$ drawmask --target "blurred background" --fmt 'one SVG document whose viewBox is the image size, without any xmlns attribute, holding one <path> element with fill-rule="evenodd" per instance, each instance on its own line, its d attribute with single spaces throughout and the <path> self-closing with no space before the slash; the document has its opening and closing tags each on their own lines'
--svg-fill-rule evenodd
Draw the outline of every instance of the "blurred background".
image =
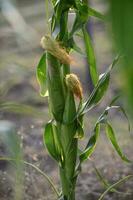
<svg viewBox="0 0 133 200">
<path fill-rule="evenodd" d="M 43 35 L 48 33 L 45 12 L 45 0 L 0 0 L 0 134 L 7 132 L 14 135 L 11 130 L 13 129 L 20 141 L 22 149 L 23 158 L 29 162 L 33 163 L 46 173 L 53 178 L 55 185 L 59 185 L 58 169 L 55 163 L 47 153 L 43 144 L 43 126 L 50 118 L 48 110 L 47 97 L 41 97 L 39 94 L 39 87 L 36 78 L 36 67 L 43 52 L 40 45 L 40 40 Z M 91 161 L 87 161 L 84 165 L 83 170 L 79 178 L 77 188 L 77 200 L 86 199 L 93 200 L 97 200 L 99 196 L 105 189 L 105 188 L 95 173 L 92 161 L 102 173 L 105 178 L 109 180 L 109 183 L 113 183 L 124 176 L 132 173 L 133 169 L 133 164 L 124 164 L 116 154 L 107 140 L 103 130 L 96 149 Z M 116 54 L 114 52 L 113 35 L 114 33 L 110 22 L 105 22 L 91 17 L 88 28 L 92 38 L 96 55 L 97 63 L 99 74 L 103 73 L 107 67 L 111 64 L 112 60 Z M 30 167 L 25 167 L 24 174 L 24 183 L 22 199 L 27 200 L 52 200 L 56 199 L 47 181 L 33 169 Z M 116 67 L 112 72 L 110 88 L 103 101 L 97 108 L 89 113 L 85 120 L 85 128 L 86 132 L 85 139 L 81 141 L 81 146 L 86 143 L 86 138 L 90 135 L 95 122 L 103 109 L 107 106 L 113 96 L 118 94 L 120 90 L 122 82 L 122 78 L 119 74 L 119 68 Z M 128 132 L 128 126 L 126 120 L 120 112 L 114 111 L 110 113 L 110 118 L 116 130 L 119 143 L 126 155 L 132 160 L 133 142 L 132 128 L 130 135 Z M 15 173 L 12 164 L 5 161 L 0 161 L 0 200 L 10 200 L 14 199 L 15 183 L 13 173 Z M 74 53 L 73 55 L 78 64 L 72 68 L 72 72 L 78 74 L 83 85 L 85 97 L 87 97 L 91 89 L 91 83 L 88 75 L 89 73 L 87 62 L 84 56 Z M 104 198 L 107 200 L 119 200 L 133 199 L 133 193 L 132 188 L 133 184 L 133 180 L 129 180 L 119 188 L 120 193 L 110 193 Z M 109 1 L 101 0 L 90 0 L 90 5 L 102 13 L 105 14 L 109 13 L 110 7 Z M 8 148 L 8 142 L 0 137 L 0 156 L 9 156 L 12 150 Z M 84 49 L 84 45 L 81 39 L 77 39 L 78 46 Z M 51 5 L 49 5 L 49 18 L 51 15 Z M 118 101 L 120 105 L 124 104 L 125 100 Z"/>
</svg>

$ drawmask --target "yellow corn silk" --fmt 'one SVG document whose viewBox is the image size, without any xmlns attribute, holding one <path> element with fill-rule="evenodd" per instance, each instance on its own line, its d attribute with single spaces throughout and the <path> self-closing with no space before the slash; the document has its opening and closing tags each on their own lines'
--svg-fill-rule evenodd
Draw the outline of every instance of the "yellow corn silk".
<svg viewBox="0 0 133 200">
<path fill-rule="evenodd" d="M 73 63 L 73 60 L 71 56 L 67 53 L 66 49 L 61 46 L 58 41 L 55 40 L 51 37 L 47 35 L 47 36 L 42 37 L 41 42 L 41 46 L 48 52 L 55 57 L 59 59 L 61 63 L 71 65 L 69 64 Z"/>
<path fill-rule="evenodd" d="M 77 76 L 78 75 L 76 75 L 72 73 L 67 75 L 66 76 L 65 81 L 66 79 L 66 84 L 68 88 L 75 96 L 81 100 L 83 96 L 83 92 L 81 83 Z"/>
</svg>

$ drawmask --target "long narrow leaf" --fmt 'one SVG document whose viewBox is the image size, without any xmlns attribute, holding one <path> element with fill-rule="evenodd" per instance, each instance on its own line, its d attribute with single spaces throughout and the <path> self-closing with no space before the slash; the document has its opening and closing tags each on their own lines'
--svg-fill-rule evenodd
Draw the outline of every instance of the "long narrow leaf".
<svg viewBox="0 0 133 200">
<path fill-rule="evenodd" d="M 14 126 L 11 122 L 2 120 L 0 122 L 0 140 L 6 147 L 8 151 L 9 156 L 10 156 L 15 159 L 15 162 L 11 164 L 15 164 L 15 174 L 14 178 L 15 182 L 14 187 L 15 192 L 14 193 L 14 200 L 20 200 L 22 199 L 22 195 L 23 179 L 24 174 L 23 173 L 23 166 L 21 162 L 20 164 L 20 160 L 21 160 L 23 156 L 22 154 L 21 147 L 20 143 L 21 143 L 20 139 L 17 134 Z"/>
<path fill-rule="evenodd" d="M 27 165 L 33 168 L 34 169 L 46 179 L 51 186 L 54 192 L 55 192 L 58 198 L 60 195 L 53 182 L 50 177 L 46 174 L 40 169 L 35 165 L 26 161 L 22 160 L 17 160 L 23 164 Z M 10 162 L 11 161 L 16 162 L 16 159 L 9 157 L 0 157 L 0 161 L 4 160 L 5 161 L 9 161 Z"/>
<path fill-rule="evenodd" d="M 103 199 L 107 193 L 113 189 L 114 188 L 118 186 L 124 182 L 131 178 L 133 178 L 133 175 L 127 175 L 129 176 L 125 176 L 125 177 L 121 179 L 117 182 L 113 184 L 109 187 L 108 187 L 106 191 L 105 189 L 105 191 L 100 197 L 98 200 L 103 200 Z"/>
<path fill-rule="evenodd" d="M 56 126 L 53 123 L 53 121 L 51 121 L 47 123 L 45 127 L 44 135 L 43 136 L 45 146 L 46 144 L 47 149 L 52 157 L 53 157 L 56 161 L 61 162 L 61 159 L 63 159 L 62 152 L 62 150 L 60 144 L 58 140 L 58 135 Z"/>
<path fill-rule="evenodd" d="M 111 101 L 109 105 L 109 106 L 106 107 L 106 108 L 99 118 L 101 122 L 102 119 L 102 122 L 107 122 L 107 117 L 110 110 L 115 109 L 120 110 L 126 119 L 128 123 L 128 130 L 130 133 L 130 122 L 127 114 L 124 108 L 121 106 L 114 105 L 114 104 L 118 99 L 120 96 L 121 95 L 118 95 L 114 97 Z"/>
<path fill-rule="evenodd" d="M 117 56 L 114 60 L 112 64 L 109 67 L 106 72 L 102 75 L 93 91 L 86 102 L 85 102 L 80 110 L 79 109 L 78 115 L 80 115 L 84 114 L 90 110 L 90 109 L 98 104 L 104 95 L 107 90 L 109 83 L 110 77 L 110 73 L 112 69 L 118 61 L 119 60 L 119 56 Z"/>
<path fill-rule="evenodd" d="M 43 112 L 40 111 L 33 107 L 28 105 L 15 102 L 1 102 L 0 105 L 0 111 L 3 111 L 15 113 L 28 115 L 32 115 L 34 117 L 39 117 L 43 118 L 44 116 Z"/>
<path fill-rule="evenodd" d="M 94 135 L 90 136 L 92 137 L 90 138 L 88 143 L 84 151 L 80 154 L 79 159 L 80 157 L 80 162 L 82 162 L 88 158 L 93 153 L 96 146 L 96 145 L 98 138 L 100 129 L 100 125 L 101 124 L 97 123 L 94 129 Z"/>
<path fill-rule="evenodd" d="M 128 131 L 130 132 L 131 127 L 130 126 L 130 122 L 127 114 L 125 110 L 122 106 L 119 106 L 120 111 L 122 112 L 126 119 L 128 124 Z"/>
<path fill-rule="evenodd" d="M 112 109 L 115 109 L 120 110 L 126 119 L 128 124 L 128 130 L 130 133 L 130 122 L 127 114 L 125 110 L 122 106 L 113 106 L 113 105 L 112 101 L 111 104 L 107 107 L 103 113 L 103 116 L 107 116 L 109 111 Z"/>
<path fill-rule="evenodd" d="M 125 161 L 129 163 L 130 162 L 131 162 L 123 153 L 118 143 L 117 142 L 117 141 L 114 131 L 112 127 L 109 123 L 107 123 L 106 128 L 106 132 L 107 136 L 111 142 L 116 151 L 123 161 Z"/>
<path fill-rule="evenodd" d="M 96 63 L 95 55 L 93 47 L 91 43 L 91 41 L 90 37 L 85 28 L 84 26 L 83 30 L 85 45 L 86 49 L 87 59 L 89 66 L 90 74 L 94 85 L 95 87 L 98 81 L 98 75 Z"/>
<path fill-rule="evenodd" d="M 102 20 L 105 20 L 106 19 L 104 15 L 98 11 L 90 7 L 88 7 L 88 12 L 89 16 L 92 16 L 98 18 Z"/>
<path fill-rule="evenodd" d="M 80 117 L 82 118 L 77 119 L 77 129 L 75 137 L 74 135 L 75 138 L 82 139 L 84 136 L 83 121 L 83 116 Z"/>
<path fill-rule="evenodd" d="M 41 96 L 47 96 L 47 77 L 46 73 L 47 75 L 46 70 L 46 53 L 44 53 L 41 58 L 37 67 L 37 69 L 36 73 L 37 79 L 39 83 L 40 87 L 40 92 Z"/>
<path fill-rule="evenodd" d="M 50 123 L 46 124 L 45 128 L 44 137 L 44 142 L 50 154 L 54 159 L 58 161 L 59 158 L 57 157 L 59 156 L 57 151 L 55 142 L 53 129 L 52 126 L 52 122 L 48 122 Z"/>
<path fill-rule="evenodd" d="M 110 187 L 111 186 L 107 179 L 104 178 L 101 172 L 96 166 L 93 161 L 93 166 L 96 174 L 98 178 L 105 188 L 106 189 Z M 113 188 L 109 191 L 119 194 L 126 194 L 123 192 L 121 192 Z"/>
</svg>

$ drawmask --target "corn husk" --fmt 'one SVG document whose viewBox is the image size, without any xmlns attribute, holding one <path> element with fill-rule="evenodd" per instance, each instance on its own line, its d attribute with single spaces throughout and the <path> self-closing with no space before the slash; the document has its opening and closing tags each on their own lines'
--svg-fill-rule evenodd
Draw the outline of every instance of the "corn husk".
<svg viewBox="0 0 133 200">
<path fill-rule="evenodd" d="M 70 91 L 73 92 L 74 95 L 81 100 L 83 96 L 83 92 L 81 83 L 77 76 L 77 75 L 71 73 L 71 74 L 66 75 L 65 79 L 66 83 L 67 86 Z"/>
</svg>

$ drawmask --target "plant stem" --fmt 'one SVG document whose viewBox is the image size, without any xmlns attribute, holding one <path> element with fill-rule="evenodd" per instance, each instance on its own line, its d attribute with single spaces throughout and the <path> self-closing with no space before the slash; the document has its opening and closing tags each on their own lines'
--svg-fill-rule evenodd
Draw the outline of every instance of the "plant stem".
<svg viewBox="0 0 133 200">
<path fill-rule="evenodd" d="M 60 174 L 62 186 L 62 193 L 66 200 L 75 200 L 75 184 L 72 184 L 72 182 L 69 182 L 71 181 L 67 179 L 66 174 L 67 174 L 66 171 L 61 168 L 60 169 Z"/>
</svg>

